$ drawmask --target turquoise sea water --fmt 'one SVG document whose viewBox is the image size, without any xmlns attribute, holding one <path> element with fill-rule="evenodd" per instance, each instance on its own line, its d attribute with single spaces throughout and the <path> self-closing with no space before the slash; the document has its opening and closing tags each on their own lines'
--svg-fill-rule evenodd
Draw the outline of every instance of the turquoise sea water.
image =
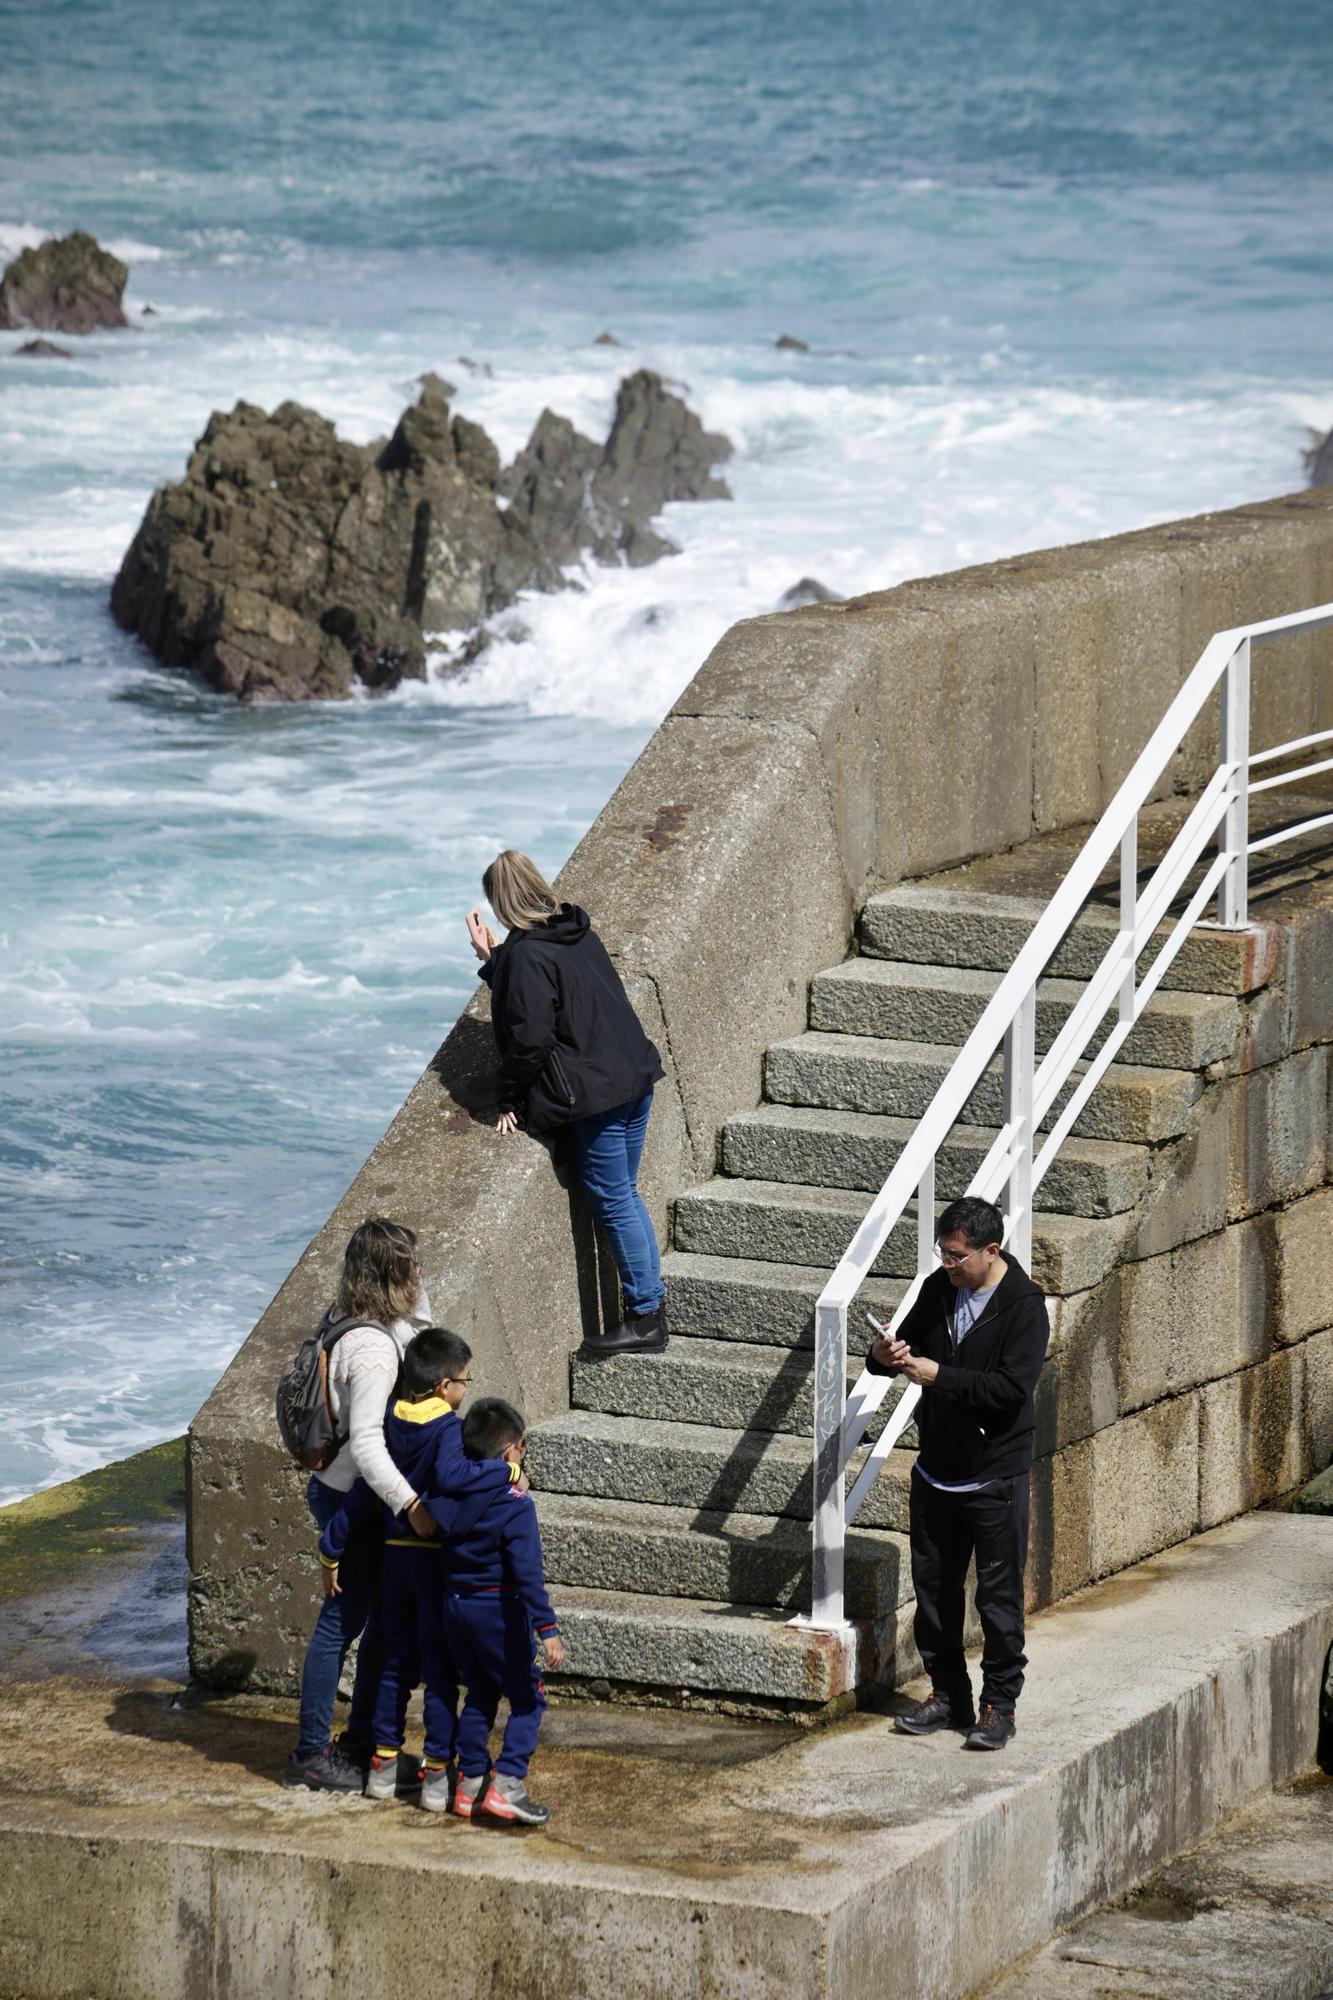
<svg viewBox="0 0 1333 2000">
<path fill-rule="evenodd" d="M 1308 427 L 1332 424 L 1333 4 L 1085 4 L 888 0 L 880 6 L 520 4 L 234 0 L 210 11 L 113 0 L 0 1 L 0 255 L 72 226 L 90 227 L 130 262 L 133 332 L 89 338 L 69 363 L 13 360 L 21 336 L 0 335 L 0 1091 L 0 1498 L 12 1496 L 180 1429 L 413 1080 L 472 985 L 460 920 L 483 861 L 509 840 L 558 865 L 717 635 L 810 571 L 844 591 L 1297 486 Z M 154 484 L 177 473 L 212 407 L 298 396 L 360 438 L 385 430 L 430 366 L 510 451 L 547 402 L 600 431 L 623 370 L 659 366 L 736 445 L 733 505 L 672 510 L 678 558 L 518 607 L 471 679 L 339 708 L 243 712 L 153 665 L 108 619 L 106 589 Z M 809 355 L 775 350 L 784 331 L 810 342 Z"/>
</svg>

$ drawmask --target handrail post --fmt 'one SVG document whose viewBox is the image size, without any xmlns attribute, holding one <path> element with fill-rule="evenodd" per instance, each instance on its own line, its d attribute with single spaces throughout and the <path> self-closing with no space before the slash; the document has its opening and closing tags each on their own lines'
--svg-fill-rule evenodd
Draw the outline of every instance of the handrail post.
<svg viewBox="0 0 1333 2000">
<path fill-rule="evenodd" d="M 1011 1133 L 1010 1166 L 1003 1206 L 1010 1226 L 1006 1241 L 1024 1268 L 1030 1270 L 1032 1258 L 1032 1223 L 1034 1147 L 1033 1114 L 1034 1101 L 1036 985 L 1032 986 L 1022 1000 L 1004 1037 L 1003 1121 Z"/>
<path fill-rule="evenodd" d="M 815 1334 L 812 1595 L 811 1626 L 832 1631 L 844 1625 L 844 1563 L 845 1511 L 842 1442 L 847 1382 L 847 1306 L 821 1303 L 817 1306 Z"/>
<path fill-rule="evenodd" d="M 1219 836 L 1219 846 L 1229 858 L 1219 889 L 1219 926 L 1228 929 L 1244 928 L 1248 921 L 1248 820 L 1251 640 L 1247 636 L 1237 647 L 1224 670 L 1221 689 L 1220 760 L 1229 769 L 1226 784 L 1227 805 Z"/>
</svg>

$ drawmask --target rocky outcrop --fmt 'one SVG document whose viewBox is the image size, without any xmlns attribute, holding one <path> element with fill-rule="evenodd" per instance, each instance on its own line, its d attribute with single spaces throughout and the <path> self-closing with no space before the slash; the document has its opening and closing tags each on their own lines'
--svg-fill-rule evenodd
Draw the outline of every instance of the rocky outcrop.
<svg viewBox="0 0 1333 2000">
<path fill-rule="evenodd" d="M 211 418 L 181 481 L 155 493 L 112 589 L 112 612 L 168 666 L 197 668 L 214 687 L 247 701 L 344 698 L 358 684 L 379 691 L 425 673 L 425 635 L 471 631 L 526 589 L 556 589 L 567 565 L 583 558 L 641 563 L 672 549 L 647 523 L 670 500 L 727 497 L 711 466 L 730 451 L 657 377 L 644 371 L 622 382 L 610 438 L 600 447 L 547 410 L 508 472 L 483 428 L 450 411 L 451 386 L 429 375 L 390 439 L 359 447 L 339 440 L 330 422 L 294 402 L 269 413 L 245 403 Z"/>
<path fill-rule="evenodd" d="M 129 276 L 127 265 L 106 251 L 86 232 L 79 231 L 26 249 L 7 265 L 0 280 L 0 329 L 28 328 L 82 335 L 103 328 L 120 328 L 128 324 L 120 302 Z"/>
<path fill-rule="evenodd" d="M 1307 469 L 1311 485 L 1333 485 L 1333 428 L 1320 440 L 1314 433 L 1315 439 L 1306 455 Z"/>
<path fill-rule="evenodd" d="M 17 356 L 37 358 L 73 358 L 72 351 L 44 338 L 37 338 L 21 344 L 15 351 Z"/>
<path fill-rule="evenodd" d="M 611 431 L 604 448 L 579 434 L 566 419 L 544 411 L 529 442 L 506 474 L 501 488 L 514 516 L 525 522 L 548 557 L 561 567 L 586 556 L 605 562 L 624 561 L 639 567 L 675 549 L 648 525 L 666 503 L 731 497 L 727 487 L 711 470 L 731 453 L 728 439 L 705 431 L 697 416 L 652 373 L 644 369 L 622 381 Z"/>
<path fill-rule="evenodd" d="M 792 585 L 779 599 L 777 609 L 783 611 L 815 605 L 840 604 L 847 600 L 812 576 L 805 576 Z"/>
</svg>

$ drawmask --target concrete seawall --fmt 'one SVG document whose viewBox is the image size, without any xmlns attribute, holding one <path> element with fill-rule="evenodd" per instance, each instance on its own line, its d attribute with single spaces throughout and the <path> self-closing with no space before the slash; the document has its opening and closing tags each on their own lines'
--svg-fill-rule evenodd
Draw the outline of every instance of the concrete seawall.
<svg viewBox="0 0 1333 2000">
<path fill-rule="evenodd" d="M 651 1130 L 645 1189 L 660 1225 L 675 1195 L 713 1170 L 723 1119 L 758 1101 L 764 1048 L 804 1027 L 809 980 L 845 955 L 866 892 L 1097 817 L 1213 630 L 1333 598 L 1333 488 L 962 572 L 831 606 L 746 621 L 723 637 L 567 864 L 560 886 L 592 911 L 668 1069 Z M 485 1110 L 494 1050 L 481 1001 L 471 1005 L 201 1411 L 191 1432 L 189 1468 L 192 1664 L 204 1680 L 289 1687 L 314 1611 L 314 1581 L 300 1479 L 275 1446 L 271 1401 L 275 1374 L 328 1300 L 345 1237 L 368 1212 L 391 1212 L 418 1227 L 434 1312 L 470 1338 L 488 1390 L 513 1396 L 533 1421 L 568 1407 L 568 1357 L 599 1313 L 603 1284 L 588 1219 L 537 1143 L 499 1140 L 473 1114 Z M 1333 684 L 1318 688 L 1316 641 L 1287 641 L 1256 672 L 1253 739 L 1260 745 L 1333 725 Z M 1168 788 L 1187 793 L 1216 753 L 1216 718 L 1208 715 L 1178 760 Z"/>
</svg>

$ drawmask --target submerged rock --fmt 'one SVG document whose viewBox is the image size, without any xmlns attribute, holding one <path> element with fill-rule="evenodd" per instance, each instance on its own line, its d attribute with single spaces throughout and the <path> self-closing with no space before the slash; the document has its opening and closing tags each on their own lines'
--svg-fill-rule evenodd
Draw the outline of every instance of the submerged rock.
<svg viewBox="0 0 1333 2000">
<path fill-rule="evenodd" d="M 450 412 L 450 385 L 429 374 L 389 440 L 361 447 L 341 441 L 329 421 L 293 402 L 269 414 L 248 403 L 212 417 L 181 480 L 156 492 L 112 588 L 112 612 L 167 665 L 197 668 L 214 687 L 247 701 L 345 698 L 357 683 L 377 692 L 425 673 L 425 633 L 469 632 L 528 588 L 558 588 L 564 566 L 583 557 L 639 563 L 671 549 L 647 524 L 668 500 L 728 497 L 711 464 L 730 452 L 656 376 L 643 372 L 622 382 L 611 436 L 600 447 L 548 410 L 508 472 L 482 427 Z"/>
<path fill-rule="evenodd" d="M 120 302 L 129 276 L 127 266 L 101 247 L 93 236 L 81 231 L 26 249 L 7 265 L 0 280 L 0 328 L 11 330 L 26 327 L 81 335 L 102 328 L 125 327 L 128 323 Z"/>
<path fill-rule="evenodd" d="M 38 338 L 23 343 L 15 351 L 16 355 L 40 358 L 73 358 L 72 351 L 44 338 Z"/>
<path fill-rule="evenodd" d="M 779 336 L 775 342 L 775 346 L 778 350 L 807 353 L 811 351 L 809 343 L 795 336 L 784 333 Z"/>
<path fill-rule="evenodd" d="M 814 577 L 807 576 L 800 579 L 783 594 L 778 603 L 778 609 L 784 611 L 819 604 L 837 604 L 845 602 L 845 598 L 831 590 Z"/>
</svg>

